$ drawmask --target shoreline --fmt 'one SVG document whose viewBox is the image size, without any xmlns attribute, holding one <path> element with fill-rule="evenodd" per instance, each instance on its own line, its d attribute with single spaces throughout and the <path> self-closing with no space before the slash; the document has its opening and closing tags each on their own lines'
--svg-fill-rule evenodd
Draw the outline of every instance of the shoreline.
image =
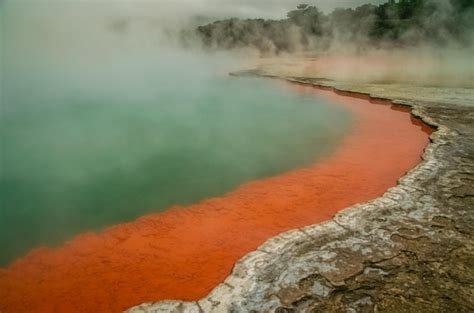
<svg viewBox="0 0 474 313">
<path fill-rule="evenodd" d="M 272 238 L 237 262 L 230 276 L 206 297 L 194 302 L 166 301 L 144 304 L 133 308 L 128 312 L 148 312 L 155 310 L 174 312 L 226 312 L 273 311 L 278 312 L 321 311 L 446 311 L 471 312 L 474 308 L 472 288 L 474 282 L 473 251 L 474 190 L 471 185 L 474 180 L 474 113 L 472 108 L 459 103 L 453 106 L 452 100 L 427 96 L 426 101 L 410 100 L 409 95 L 402 99 L 389 94 L 398 94 L 399 90 L 388 90 L 384 87 L 343 84 L 324 80 L 275 76 L 253 70 L 244 74 L 268 77 L 366 97 L 385 100 L 407 107 L 413 116 L 436 129 L 422 157 L 422 162 L 399 180 L 397 186 L 389 189 L 377 199 L 342 210 L 330 221 L 289 231 Z"/>
<path fill-rule="evenodd" d="M 373 177 L 370 170 L 363 166 L 353 174 L 347 174 L 349 167 L 341 168 L 334 174 L 334 165 L 329 165 L 324 168 L 324 162 L 330 162 L 334 155 L 325 160 L 320 160 L 312 166 L 326 175 L 345 175 L 351 178 L 351 188 L 342 190 L 335 189 L 335 197 L 314 196 L 315 191 L 327 187 L 324 183 L 317 180 L 325 176 L 313 176 L 308 168 L 298 169 L 270 178 L 248 183 L 234 191 L 221 197 L 208 200 L 193 206 L 197 208 L 198 215 L 192 216 L 192 211 L 188 208 L 173 209 L 163 213 L 143 217 L 134 222 L 113 227 L 100 234 L 85 234 L 68 243 L 62 249 L 44 249 L 36 251 L 9 266 L 13 279 L 7 282 L 13 286 L 16 282 L 18 287 L 10 287 L 10 296 L 3 297 L 10 302 L 9 307 L 27 311 L 34 304 L 35 311 L 46 311 L 59 308 L 65 310 L 81 305 L 81 309 L 94 308 L 99 311 L 114 308 L 125 308 L 125 302 L 137 302 L 145 297 L 136 294 L 150 294 L 160 287 L 146 282 L 147 276 L 166 268 L 184 269 L 190 266 L 199 271 L 205 271 L 212 278 L 195 279 L 189 287 L 194 286 L 194 293 L 180 298 L 199 298 L 205 295 L 228 275 L 234 263 L 249 251 L 256 249 L 262 242 L 286 230 L 331 219 L 336 213 L 347 206 L 379 196 L 389 187 L 395 185 L 397 180 L 404 172 L 420 162 L 417 147 L 412 158 L 413 165 L 402 164 L 400 169 L 393 165 L 394 157 L 385 156 L 385 163 L 380 163 L 380 169 L 377 168 L 377 159 L 370 165 L 376 168 Z M 383 113 L 384 123 L 396 125 L 398 116 L 403 120 L 407 115 L 384 105 L 379 107 L 373 102 L 374 107 L 366 108 L 366 99 L 344 99 L 351 103 L 353 110 L 366 114 L 366 119 L 357 126 L 368 128 L 363 135 L 373 139 L 377 138 L 376 142 L 368 145 L 370 153 L 375 153 L 386 140 L 385 134 L 396 140 L 396 132 L 404 128 L 386 129 L 386 133 L 374 134 L 377 127 L 373 124 L 380 113 L 376 110 L 387 110 Z M 166 291 L 160 296 L 150 296 L 150 300 L 165 299 L 167 294 L 183 294 L 183 285 L 195 275 L 193 271 L 180 272 L 181 278 L 172 269 L 166 276 L 161 276 L 162 283 L 161 292 Z M 206 248 L 205 242 L 195 241 L 207 227 L 190 226 L 196 222 L 196 216 L 219 229 L 208 235 L 230 231 L 226 229 L 232 225 L 229 220 L 240 226 L 230 232 L 225 239 L 221 239 L 211 248 Z M 114 288 L 115 282 L 120 282 L 120 290 L 115 291 L 115 303 L 99 303 L 111 301 L 107 290 L 96 290 L 96 294 L 92 295 L 86 290 L 78 290 L 80 286 L 86 287 L 92 277 L 102 287 Z M 64 277 L 78 268 L 90 270 L 94 276 L 77 276 L 65 290 Z M 135 261 L 144 265 L 128 272 L 127 262 L 121 263 L 121 258 L 127 258 L 128 264 L 135 258 L 127 253 L 136 254 Z M 235 210 L 243 205 L 249 206 L 246 213 L 239 216 L 223 215 L 228 210 Z M 50 300 L 45 299 L 44 293 L 38 292 L 37 287 L 38 281 L 48 281 L 48 285 L 43 287 L 48 289 Z M 159 231 L 164 229 L 176 235 L 170 235 L 165 245 L 160 245 Z M 360 180 L 372 181 L 390 176 L 383 183 L 379 182 L 369 190 L 363 190 L 367 187 Z M 189 251 L 174 251 L 183 254 L 173 257 L 173 252 L 180 243 L 187 243 Z M 184 220 L 189 220 L 188 227 L 176 232 L 173 225 Z M 68 290 L 74 290 L 77 294 L 74 299 L 67 299 L 67 303 L 57 303 L 58 299 L 68 297 Z M 354 145 L 349 147 L 342 155 L 350 155 L 360 142 L 355 134 Z M 271 223 L 277 223 L 277 227 L 262 231 L 264 221 Z M 171 255 L 161 256 L 164 261 L 157 261 L 161 257 L 157 253 L 167 247 L 174 250 L 166 250 Z M 356 197 L 343 200 L 349 190 L 361 193 Z M 116 250 L 116 257 L 109 258 L 103 249 Z M 153 254 L 158 266 L 145 262 L 143 258 L 150 258 Z M 269 194 L 269 190 L 281 190 L 283 195 L 277 197 Z M 78 267 L 73 269 L 66 264 L 74 260 L 79 262 Z M 254 222 L 240 221 L 242 217 L 246 218 L 255 214 Z M 209 266 L 210 255 L 219 266 L 219 270 L 214 266 Z M 124 290 L 128 290 L 127 299 L 118 299 L 117 296 L 124 294 Z M 61 278 L 57 284 L 50 281 L 55 277 Z M 176 240 L 179 236 L 183 237 L 183 231 L 190 232 L 185 234 L 185 239 Z M 342 158 L 348 165 L 355 160 Z M 274 212 L 266 214 L 277 215 L 270 218 L 261 212 Z M 106 270 L 108 266 L 116 266 L 115 271 Z M 297 212 L 288 212 L 288 208 L 298 208 Z M 333 186 L 335 181 L 340 184 L 336 178 L 330 177 Z M 257 202 L 260 212 L 253 212 Z M 194 264 L 189 264 L 189 257 L 193 257 Z M 27 276 L 37 276 L 29 282 Z M 359 161 L 367 156 L 362 152 Z M 281 224 L 280 218 L 289 220 Z M 109 277 L 104 281 L 96 277 Z M 229 256 L 227 250 L 235 250 Z M 322 211 L 314 212 L 314 208 L 318 208 Z M 8 312 L 8 307 L 4 307 L 3 311 Z M 240 243 L 246 248 L 238 248 Z M 38 272 L 37 268 L 47 268 Z M 415 129 L 420 136 L 422 131 Z M 142 275 L 138 278 L 130 279 L 138 275 Z M 382 171 L 390 170 L 391 174 Z M 30 300 L 24 304 L 25 298 Z M 294 88 L 309 88 L 303 86 Z M 312 87 L 306 91 L 312 92 Z M 386 125 L 376 125 L 381 128 Z M 242 238 L 242 234 L 249 238 Z M 55 268 L 61 269 L 58 273 Z M 421 150 L 425 147 L 423 143 Z M 176 288 L 170 286 L 174 284 Z"/>
</svg>

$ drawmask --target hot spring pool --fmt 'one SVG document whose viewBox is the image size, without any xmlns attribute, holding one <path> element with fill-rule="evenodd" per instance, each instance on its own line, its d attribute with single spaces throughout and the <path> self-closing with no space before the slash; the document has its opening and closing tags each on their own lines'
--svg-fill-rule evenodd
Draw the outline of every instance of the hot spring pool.
<svg viewBox="0 0 474 313">
<path fill-rule="evenodd" d="M 374 103 L 305 86 L 253 78 L 233 78 L 226 75 L 231 70 L 246 68 L 244 57 L 202 53 L 193 49 L 177 49 L 161 37 L 154 14 L 162 11 L 160 6 L 132 6 L 139 11 L 135 17 L 127 1 L 22 1 L 0 1 L 0 70 L 1 78 L 0 153 L 0 311 L 16 312 L 122 311 L 140 303 L 169 299 L 196 300 L 206 295 L 228 276 L 237 261 L 270 238 L 285 231 L 329 220 L 340 210 L 377 197 L 396 184 L 398 179 L 415 166 L 428 142 L 430 132 L 404 110 L 383 101 Z M 56 249 L 33 249 L 42 246 L 56 246 Z"/>
<path fill-rule="evenodd" d="M 7 16 L 4 31 L 3 91 L 0 139 L 2 146 L 0 193 L 0 265 L 5 265 L 35 247 L 57 245 L 82 232 L 99 230 L 107 226 L 131 220 L 148 213 L 162 211 L 175 205 L 185 205 L 227 192 L 248 181 L 271 176 L 312 163 L 323 155 L 331 152 L 351 126 L 351 115 L 323 99 L 298 93 L 277 82 L 258 79 L 228 77 L 222 61 L 216 61 L 216 57 L 186 53 L 164 52 L 153 45 L 147 47 L 130 45 L 126 35 L 113 33 L 99 22 L 97 27 L 109 41 L 108 45 L 122 47 L 111 54 L 100 47 L 82 46 L 78 51 L 70 34 L 56 33 L 58 29 L 34 23 L 45 20 L 44 16 L 13 9 Z M 40 41 L 36 36 L 48 30 L 52 38 Z"/>
</svg>

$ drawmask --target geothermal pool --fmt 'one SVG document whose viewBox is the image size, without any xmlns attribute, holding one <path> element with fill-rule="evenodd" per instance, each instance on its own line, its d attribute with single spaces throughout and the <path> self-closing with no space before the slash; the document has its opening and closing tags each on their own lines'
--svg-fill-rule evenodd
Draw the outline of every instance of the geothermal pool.
<svg viewBox="0 0 474 313">
<path fill-rule="evenodd" d="M 126 30 L 109 27 L 116 17 L 90 16 L 87 24 L 76 27 L 81 10 L 55 12 L 53 8 L 43 11 L 20 5 L 3 12 L 3 42 L 2 82 L 0 212 L 0 312 L 116 312 L 144 302 L 168 299 L 197 299 L 204 296 L 228 275 L 236 261 L 271 237 L 284 231 L 330 219 L 338 210 L 379 196 L 419 162 L 421 153 L 428 142 L 428 131 L 407 113 L 386 103 L 378 104 L 308 87 L 261 79 L 227 77 L 232 59 L 164 48 L 157 43 L 152 26 L 141 23 Z"/>
</svg>

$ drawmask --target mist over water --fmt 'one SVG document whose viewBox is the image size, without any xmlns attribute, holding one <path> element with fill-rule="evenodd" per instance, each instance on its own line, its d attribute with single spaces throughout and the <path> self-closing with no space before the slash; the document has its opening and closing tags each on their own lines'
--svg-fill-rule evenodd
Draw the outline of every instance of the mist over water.
<svg viewBox="0 0 474 313">
<path fill-rule="evenodd" d="M 0 265 L 4 265 L 38 245 L 57 245 L 81 232 L 99 230 L 114 224 L 132 220 L 144 214 L 161 211 L 175 205 L 184 205 L 227 192 L 247 181 L 270 176 L 315 162 L 321 155 L 331 152 L 351 125 L 349 114 L 323 100 L 296 93 L 275 82 L 257 79 L 230 78 L 227 73 L 242 66 L 242 61 L 235 57 L 221 54 L 205 54 L 195 50 L 183 51 L 164 39 L 159 19 L 134 17 L 123 25 L 124 10 L 122 4 L 108 4 L 46 2 L 41 3 L 8 1 L 0 4 L 1 16 L 2 87 L 0 137 L 1 146 L 0 209 Z"/>
</svg>

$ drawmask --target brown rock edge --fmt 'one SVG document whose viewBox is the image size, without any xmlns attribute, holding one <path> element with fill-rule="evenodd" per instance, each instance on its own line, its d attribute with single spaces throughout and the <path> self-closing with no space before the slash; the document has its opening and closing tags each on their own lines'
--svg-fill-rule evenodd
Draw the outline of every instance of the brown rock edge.
<svg viewBox="0 0 474 313">
<path fill-rule="evenodd" d="M 422 162 L 401 179 L 396 187 L 390 189 L 381 197 L 367 203 L 356 205 L 337 214 L 333 220 L 323 223 L 289 231 L 271 239 L 236 263 L 231 275 L 205 298 L 195 302 L 166 301 L 145 304 L 132 308 L 129 312 L 358 312 L 473 312 L 474 308 L 474 187 L 474 107 L 442 100 L 430 101 L 413 100 L 408 96 L 404 99 L 382 96 L 394 103 L 412 107 L 412 114 L 437 129 L 431 136 L 431 142 L 425 151 Z M 276 77 L 253 70 L 239 73 L 235 75 L 254 75 L 285 79 L 291 82 L 306 84 L 372 97 L 369 89 L 363 86 L 340 87 L 338 83 L 326 80 L 291 77 Z"/>
</svg>

